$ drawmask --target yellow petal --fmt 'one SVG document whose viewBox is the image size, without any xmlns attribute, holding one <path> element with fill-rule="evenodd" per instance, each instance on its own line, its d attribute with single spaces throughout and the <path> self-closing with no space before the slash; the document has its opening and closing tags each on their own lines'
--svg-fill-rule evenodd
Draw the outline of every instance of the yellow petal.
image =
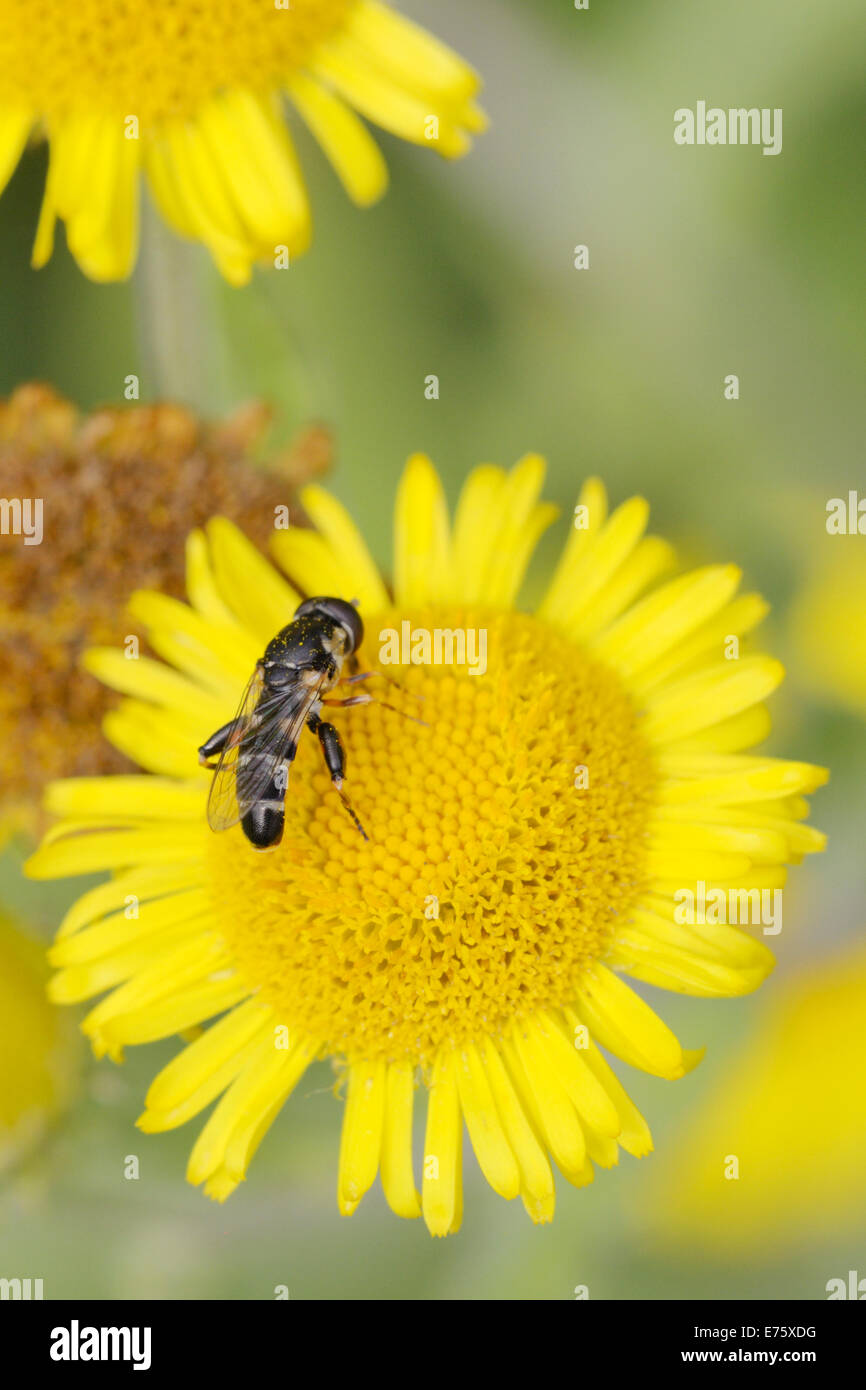
<svg viewBox="0 0 866 1390">
<path fill-rule="evenodd" d="M 341 1214 L 350 1216 L 374 1181 L 377 1173 L 382 1140 L 386 1089 L 386 1069 L 384 1061 L 380 1059 L 374 1062 L 360 1061 L 352 1063 L 349 1069 L 348 1096 L 343 1120 L 338 1179 L 338 1204 Z"/>
<path fill-rule="evenodd" d="M 430 1087 L 425 1138 L 422 1195 L 422 1207 L 425 1223 L 433 1236 L 443 1236 L 450 1233 L 459 1217 L 461 1190 L 459 1161 L 462 1133 L 462 1126 L 456 1080 L 456 1061 L 454 1052 L 444 1047 L 436 1058 Z"/>
<path fill-rule="evenodd" d="M 596 1041 L 626 1062 L 652 1074 L 669 1079 L 678 1079 L 685 1071 L 682 1048 L 674 1035 L 647 1004 L 636 995 L 622 980 L 600 963 L 596 963 L 582 978 L 577 993 L 577 1002 L 580 1015 Z"/>
<path fill-rule="evenodd" d="M 420 1197 L 415 1186 L 412 1161 L 412 1127 L 414 1092 L 414 1069 L 410 1063 L 392 1063 L 387 1068 L 385 1110 L 380 1161 L 382 1185 L 389 1205 L 397 1215 L 407 1218 L 415 1218 L 421 1215 Z"/>
<path fill-rule="evenodd" d="M 467 1045 L 456 1056 L 456 1070 L 460 1103 L 473 1147 L 480 1167 L 491 1188 L 509 1201 L 520 1192 L 520 1175 L 517 1163 L 499 1116 L 479 1053 L 473 1045 Z"/>
<path fill-rule="evenodd" d="M 333 93 L 298 71 L 285 83 L 288 93 L 312 133 L 332 164 L 350 198 L 360 206 L 369 206 L 383 196 L 388 184 L 387 166 L 378 146 L 363 123 L 352 110 Z"/>
<path fill-rule="evenodd" d="M 409 458 L 398 488 L 395 509 L 394 534 L 394 585 L 396 602 L 405 606 L 422 605 L 447 595 L 449 584 L 449 527 L 447 509 L 441 482 L 430 460 L 425 455 L 417 454 Z"/>
</svg>

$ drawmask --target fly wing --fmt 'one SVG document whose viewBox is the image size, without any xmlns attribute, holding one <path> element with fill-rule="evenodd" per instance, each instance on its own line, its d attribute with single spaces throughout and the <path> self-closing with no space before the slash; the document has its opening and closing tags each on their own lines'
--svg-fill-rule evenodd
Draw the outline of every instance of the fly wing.
<svg viewBox="0 0 866 1390">
<path fill-rule="evenodd" d="M 300 683 L 264 694 L 263 672 L 258 666 L 244 693 L 235 720 L 236 729 L 220 756 L 208 798 L 207 815 L 210 828 L 216 832 L 228 829 L 242 819 L 255 804 L 270 795 L 273 782 L 282 764 L 293 761 L 298 739 L 308 716 L 319 695 L 324 676 L 313 686 Z"/>
<path fill-rule="evenodd" d="M 258 664 L 244 691 L 233 722 L 234 730 L 220 755 L 210 788 L 207 806 L 207 817 L 210 828 L 215 831 L 224 830 L 237 823 L 242 813 L 239 807 L 236 792 L 236 775 L 240 748 L 246 744 L 252 730 L 252 718 L 257 708 L 264 684 L 262 667 Z"/>
</svg>

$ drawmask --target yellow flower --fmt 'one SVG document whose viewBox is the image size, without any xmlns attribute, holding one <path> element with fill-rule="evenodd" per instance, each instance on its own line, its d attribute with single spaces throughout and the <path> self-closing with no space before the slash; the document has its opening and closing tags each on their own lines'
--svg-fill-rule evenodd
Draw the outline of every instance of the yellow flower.
<svg viewBox="0 0 866 1390">
<path fill-rule="evenodd" d="M 218 518 L 189 539 L 186 606 L 151 593 L 135 594 L 130 610 L 170 668 L 104 649 L 90 653 L 89 668 L 128 698 L 105 722 L 107 735 L 151 775 L 73 780 L 51 786 L 48 806 L 63 818 L 28 865 L 36 878 L 110 869 L 115 876 L 71 908 L 53 951 L 53 999 L 69 1003 L 108 991 L 82 1024 L 96 1051 L 120 1060 L 125 1045 L 163 1038 L 222 1015 L 156 1077 L 139 1125 L 149 1133 L 178 1126 L 220 1098 L 193 1147 L 187 1177 L 221 1201 L 243 1180 L 256 1146 L 313 1059 L 331 1055 L 347 1082 L 337 1194 L 340 1211 L 351 1214 L 380 1171 L 387 1202 L 402 1217 L 422 1214 L 434 1235 L 456 1230 L 461 1220 L 463 1122 L 486 1180 L 506 1199 L 520 1195 L 534 1221 L 550 1220 L 555 1202 L 551 1159 L 579 1187 L 625 1150 L 639 1156 L 651 1150 L 650 1132 L 600 1049 L 668 1080 L 680 1077 L 697 1061 L 623 977 L 709 998 L 754 990 L 774 963 L 765 945 L 734 925 L 680 925 L 673 893 L 695 882 L 741 890 L 781 886 L 786 864 L 823 847 L 823 837 L 803 824 L 805 794 L 826 780 L 822 769 L 742 752 L 767 734 L 765 699 L 783 678 L 778 662 L 756 653 L 725 660 L 727 638 L 747 634 L 766 610 L 757 595 L 737 596 L 738 569 L 712 565 L 643 593 L 672 563 L 670 546 L 645 532 L 649 507 L 636 497 L 608 516 L 603 485 L 588 481 L 558 568 L 534 616 L 513 609 L 533 548 L 556 510 L 540 500 L 544 461 L 529 455 L 509 473 L 487 464 L 468 476 L 451 529 L 441 484 L 429 460 L 419 455 L 409 461 L 396 500 L 393 598 L 350 518 L 328 492 L 309 486 L 301 498 L 317 530 L 281 533 L 276 558 L 299 588 L 290 588 L 233 526 Z M 300 740 L 280 849 L 258 855 L 237 828 L 213 835 L 203 815 L 209 775 L 197 768 L 196 747 L 230 717 L 263 646 L 291 617 L 301 592 L 358 598 L 367 633 L 361 662 L 374 667 L 386 631 L 472 629 L 487 636 L 487 672 L 442 663 L 394 667 L 404 693 L 423 697 L 424 727 L 377 703 L 334 713 L 349 754 L 347 788 L 370 836 L 362 841 L 333 792 L 311 737 Z M 412 1159 L 412 1113 L 417 1079 L 429 1086 L 420 1199 Z M 131 894 L 141 905 L 137 920 L 124 917 Z"/>
<path fill-rule="evenodd" d="M 790 641 L 803 681 L 812 689 L 839 702 L 861 716 L 866 716 L 866 649 L 861 638 L 866 600 L 866 558 L 861 540 L 833 536 L 823 538 L 819 564 L 793 603 L 789 621 Z"/>
<path fill-rule="evenodd" d="M 307 249 L 312 231 L 304 182 L 281 108 L 286 96 L 327 155 L 351 199 L 364 207 L 385 192 L 388 172 L 378 146 L 357 113 L 395 135 L 456 158 L 485 123 L 473 100 L 479 82 L 469 66 L 427 33 L 374 0 L 176 0 L 78 0 L 73 6 L 34 5 L 28 0 L 1 0 L 0 5 L 0 68 L 4 77 L 0 106 L 0 192 L 33 132 L 50 142 L 50 167 L 32 263 L 42 267 L 52 253 L 55 220 L 65 219 L 69 246 L 84 272 L 99 282 L 124 278 L 134 266 L 137 251 L 139 177 L 142 170 L 165 220 L 181 235 L 204 242 L 229 282 L 244 284 L 257 260 L 273 264 L 282 247 L 293 257 Z"/>
<path fill-rule="evenodd" d="M 44 949 L 25 934 L 4 914 L 0 915 L 0 1177 L 30 1153 L 72 1099 L 80 1071 L 80 1041 L 63 1016 L 46 999 L 47 968 Z"/>
<path fill-rule="evenodd" d="M 825 963 L 813 963 L 783 984 L 744 1052 L 719 1086 L 713 1088 L 676 1141 L 677 1169 L 659 1174 L 643 1205 L 663 1240 L 739 1256 L 801 1246 L 810 1238 L 820 1241 L 849 1227 L 853 1215 L 862 1212 L 863 1175 L 866 1170 L 866 1037 L 862 1026 L 866 1008 L 866 951 L 861 942 Z"/>
</svg>

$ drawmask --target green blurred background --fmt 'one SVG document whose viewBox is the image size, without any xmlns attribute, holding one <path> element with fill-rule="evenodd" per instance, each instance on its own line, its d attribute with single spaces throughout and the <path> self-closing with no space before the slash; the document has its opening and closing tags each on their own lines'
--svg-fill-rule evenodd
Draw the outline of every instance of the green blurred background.
<svg viewBox="0 0 866 1390">
<path fill-rule="evenodd" d="M 793 1240 L 722 1258 L 696 1232 L 671 1248 L 658 1238 L 652 1169 L 685 1162 L 679 1126 L 740 1056 L 791 973 L 846 950 L 863 936 L 865 743 L 863 717 L 816 687 L 786 615 L 836 546 L 866 546 L 866 539 L 826 537 L 825 501 L 866 483 L 861 451 L 866 422 L 863 248 L 866 13 L 860 0 L 733 0 L 724 6 L 669 0 L 574 9 L 568 0 L 415 0 L 402 6 L 481 69 L 491 129 L 456 167 L 381 135 L 393 178 L 387 198 L 371 212 L 352 209 L 313 142 L 296 132 L 316 218 L 314 248 L 287 272 L 260 274 L 241 292 L 220 283 L 204 251 L 178 242 L 148 216 L 140 265 L 129 285 L 100 287 L 82 277 L 62 247 L 39 275 L 26 268 L 45 171 L 45 150 L 30 151 L 0 203 L 0 395 L 33 378 L 49 381 L 83 408 L 122 400 L 125 376 L 140 375 L 142 401 L 171 397 L 218 416 L 255 396 L 275 405 L 274 445 L 314 418 L 336 430 L 337 463 L 329 484 L 351 508 L 387 567 L 393 490 L 407 453 L 423 449 L 438 463 L 453 501 L 466 468 L 483 459 L 509 464 L 530 448 L 550 459 L 549 495 L 569 513 L 582 477 L 600 472 L 616 502 L 638 490 L 652 502 L 654 530 L 677 541 L 687 562 L 735 559 L 775 610 L 763 636 L 792 669 L 775 706 L 774 751 L 830 765 L 834 778 L 815 801 L 814 821 L 830 834 L 829 852 L 792 873 L 775 975 L 755 997 L 713 1003 L 646 992 L 687 1045 L 709 1044 L 698 1072 L 673 1085 L 631 1073 L 625 1082 L 654 1129 L 655 1155 L 597 1175 L 594 1186 L 578 1193 L 560 1181 L 554 1226 L 534 1230 L 519 1203 L 503 1204 L 468 1161 L 464 1231 L 442 1243 L 389 1213 L 377 1187 L 349 1222 L 337 1217 L 335 1195 L 339 1118 L 326 1066 L 313 1070 L 266 1140 L 245 1186 L 221 1209 L 182 1181 L 192 1129 L 147 1139 L 132 1128 L 149 1080 L 175 1045 L 133 1049 L 124 1067 L 89 1063 L 83 1101 L 38 1155 L 0 1190 L 2 1271 L 44 1276 L 46 1297 L 268 1298 L 283 1283 L 293 1298 L 566 1299 L 583 1283 L 595 1298 L 821 1298 L 827 1278 L 866 1266 L 866 1198 L 853 1192 L 843 1221 L 830 1231 L 809 1219 L 809 1182 L 833 1179 L 804 1167 L 804 1204 L 791 1215 Z M 697 103 L 784 108 L 784 151 L 774 159 L 753 148 L 678 148 L 672 139 L 674 110 Z M 45 940 L 80 885 L 23 885 L 18 845 L 3 856 L 0 904 L 23 909 Z M 566 533 L 563 521 L 543 543 L 526 593 L 536 593 Z M 123 1181 L 123 1157 L 140 1155 L 141 1180 Z M 740 400 L 724 400 L 724 376 L 740 376 Z M 573 269 L 576 244 L 589 245 L 590 269 Z M 424 399 L 427 375 L 439 376 L 440 400 Z"/>
</svg>

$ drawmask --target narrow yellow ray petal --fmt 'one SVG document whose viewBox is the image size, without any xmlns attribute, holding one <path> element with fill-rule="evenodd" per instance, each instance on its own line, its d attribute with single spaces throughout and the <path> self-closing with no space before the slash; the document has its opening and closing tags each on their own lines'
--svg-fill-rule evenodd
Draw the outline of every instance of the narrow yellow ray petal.
<svg viewBox="0 0 866 1390">
<path fill-rule="evenodd" d="M 673 855 L 677 850 L 690 851 L 695 849 L 747 855 L 753 860 L 773 862 L 784 862 L 788 847 L 786 837 L 777 831 L 763 827 L 748 825 L 739 826 L 707 823 L 694 817 L 690 822 L 667 822 L 653 819 L 649 828 L 649 843 L 654 854 Z M 701 812 L 696 812 L 694 816 L 701 816 Z"/>
<path fill-rule="evenodd" d="M 198 1083 L 189 1089 L 170 1106 L 153 1105 L 149 1100 L 146 1108 L 136 1121 L 136 1126 L 144 1133 L 162 1133 L 181 1126 L 199 1114 L 229 1087 L 250 1061 L 259 1045 L 262 1030 L 260 1029 L 233 1051 L 214 1061 L 210 1070 L 203 1074 Z M 247 1005 L 243 1002 L 228 1013 L 221 1022 L 232 1017 Z M 205 1038 L 220 1023 L 216 1023 L 200 1035 Z"/>
<path fill-rule="evenodd" d="M 518 535 L 514 537 L 512 547 L 512 564 L 510 568 L 503 568 L 494 578 L 489 594 L 489 601 L 507 610 L 514 606 L 541 536 L 559 516 L 559 508 L 552 504 L 539 503 L 532 511 Z"/>
<path fill-rule="evenodd" d="M 776 659 L 757 654 L 732 663 L 719 662 L 697 676 L 686 679 L 661 693 L 649 702 L 643 724 L 643 735 L 653 743 L 677 740 L 716 724 L 765 699 L 784 679 L 784 668 Z"/>
<path fill-rule="evenodd" d="M 547 1203 L 552 1202 L 554 1189 L 553 1176 L 547 1156 L 527 1115 L 504 1064 L 490 1037 L 484 1040 L 484 1058 L 489 1085 L 508 1141 L 519 1165 L 523 1181 L 522 1187 L 528 1197 L 539 1204 L 539 1210 L 547 1210 Z"/>
<path fill-rule="evenodd" d="M 542 1197 L 535 1197 L 529 1190 L 524 1188 L 520 1191 L 524 1207 L 534 1224 L 538 1225 L 552 1222 L 555 1212 L 555 1193 L 553 1189 Z"/>
<path fill-rule="evenodd" d="M 501 607 L 510 606 L 513 602 L 538 539 L 559 512 L 549 504 L 539 505 L 537 501 L 542 488 L 546 471 L 546 461 L 538 454 L 526 454 L 508 473 L 500 493 L 498 517 L 487 519 L 492 542 L 478 601 Z"/>
<path fill-rule="evenodd" d="M 273 1027 L 275 1016 L 269 1007 L 252 998 L 235 1008 L 211 1026 L 198 1038 L 187 1046 L 160 1071 L 151 1083 L 146 1096 L 147 1108 L 167 1111 L 181 1105 L 205 1083 L 213 1070 L 226 1062 L 268 1027 Z"/>
<path fill-rule="evenodd" d="M 147 657 L 127 659 L 123 651 L 112 647 L 91 647 L 81 657 L 81 666 L 112 689 L 131 696 L 188 712 L 192 711 L 204 721 L 216 721 L 216 727 L 224 710 L 224 704 L 192 681 L 171 670 L 162 663 Z"/>
<path fill-rule="evenodd" d="M 752 860 L 748 855 L 671 847 L 669 851 L 650 849 L 646 859 L 646 871 L 651 878 L 678 885 L 686 885 L 699 879 L 731 879 L 749 871 L 752 866 Z"/>
<path fill-rule="evenodd" d="M 215 156 L 219 158 L 234 204 L 239 210 L 258 254 L 273 253 L 277 245 L 286 244 L 292 254 L 300 254 L 308 248 L 311 235 L 310 213 L 303 182 L 287 129 L 266 100 L 242 88 L 231 88 L 205 102 L 198 115 L 199 129 Z"/>
<path fill-rule="evenodd" d="M 683 948 L 663 940 L 659 932 L 648 933 L 630 925 L 619 932 L 608 959 L 611 965 L 626 971 L 634 977 L 675 992 L 709 998 L 734 997 L 752 992 L 764 981 L 774 966 L 772 954 L 765 949 L 765 959 L 750 966 L 734 966 L 718 960 L 710 960 L 705 953 Z"/>
<path fill-rule="evenodd" d="M 425 30 L 391 8 L 374 0 L 363 0 L 348 14 L 346 27 L 356 41 L 364 45 L 370 60 L 384 68 L 396 82 L 434 93 L 439 93 L 454 100 L 470 98 L 478 89 L 481 81 L 470 66 L 447 46 Z"/>
<path fill-rule="evenodd" d="M 579 576 L 586 556 L 594 546 L 603 528 L 607 515 L 607 496 L 603 483 L 597 478 L 591 477 L 585 481 L 581 490 L 567 541 L 559 560 L 550 584 L 538 608 L 538 616 L 554 625 L 561 625 L 563 615 L 575 598 L 575 575 Z"/>
<path fill-rule="evenodd" d="M 603 1087 L 587 1065 L 580 1051 L 568 1041 L 550 1013 L 542 1010 L 537 1019 L 525 1024 L 535 1033 L 578 1113 L 581 1122 L 590 1125 L 602 1134 L 615 1138 L 620 1130 L 619 1116 L 615 1106 Z"/>
<path fill-rule="evenodd" d="M 760 595 L 752 593 L 737 597 L 727 604 L 713 617 L 702 624 L 689 636 L 678 641 L 658 658 L 650 662 L 630 678 L 630 686 L 636 694 L 642 694 L 677 676 L 685 674 L 714 656 L 724 655 L 727 642 L 731 636 L 742 637 L 754 629 L 769 612 L 769 605 Z"/>
<path fill-rule="evenodd" d="M 186 553 L 186 587 L 189 600 L 194 609 L 207 621 L 215 624 L 222 628 L 229 628 L 243 635 L 243 630 L 219 590 L 212 567 L 210 551 L 205 534 L 200 530 L 193 530 L 187 538 Z"/>
<path fill-rule="evenodd" d="M 124 949 L 181 924 L 194 923 L 207 924 L 212 910 L 212 899 L 204 889 L 190 889 L 168 895 L 149 903 L 135 905 L 136 917 L 126 917 L 127 908 L 59 940 L 48 950 L 49 963 L 59 967 L 88 962 Z"/>
<path fill-rule="evenodd" d="M 448 514 L 442 485 L 431 461 L 425 455 L 415 454 L 408 460 L 397 490 L 394 525 L 394 588 L 397 603 L 409 606 L 434 602 L 447 595 L 449 584 L 449 558 L 450 548 Z"/>
<path fill-rule="evenodd" d="M 91 1038 L 96 1056 L 111 1049 L 157 1041 L 182 1032 L 189 1027 L 199 1024 L 238 1003 L 249 995 L 249 987 L 234 977 L 209 981 L 114 1019 L 106 1024 L 88 1029 L 82 1023 L 82 1028 Z"/>
<path fill-rule="evenodd" d="M 291 1089 L 315 1055 L 315 1047 L 309 1040 L 301 1038 L 288 1050 L 275 1048 L 273 1036 L 265 1035 L 253 1050 L 244 1068 L 222 1097 L 196 1140 L 188 1162 L 187 1177 L 191 1184 L 199 1185 L 214 1174 L 225 1164 L 230 1146 L 235 1145 L 233 1157 L 235 1172 L 227 1175 L 235 1183 L 242 1174 L 246 1151 L 263 1117 L 272 1111 L 276 1095 L 284 1099 L 283 1088 Z"/>
<path fill-rule="evenodd" d="M 107 830 L 77 834 L 39 849 L 26 861 L 25 870 L 28 877 L 38 879 L 86 874 L 106 869 L 122 869 L 136 863 L 150 864 L 161 862 L 168 864 L 184 863 L 201 858 L 203 827 L 178 823 L 174 826 L 162 825 L 157 829 Z"/>
<path fill-rule="evenodd" d="M 135 976 L 96 1004 L 86 1017 L 82 1026 L 87 1033 L 128 1014 L 161 1002 L 185 991 L 197 989 L 202 982 L 222 982 L 231 976 L 231 958 L 224 945 L 211 934 L 197 933 L 193 938 L 163 952 L 147 966 L 137 971 Z"/>
<path fill-rule="evenodd" d="M 412 1158 L 412 1128 L 414 1093 L 414 1069 L 411 1064 L 396 1062 L 387 1067 L 385 1110 L 380 1161 L 382 1186 L 389 1205 L 396 1214 L 405 1218 L 415 1218 L 421 1215 L 420 1195 L 415 1186 Z"/>
<path fill-rule="evenodd" d="M 727 804 L 759 801 L 771 796 L 785 796 L 799 792 L 810 793 L 826 783 L 829 775 L 825 769 L 814 765 L 769 758 L 731 759 L 717 759 L 714 765 L 718 770 L 702 776 L 694 776 L 695 760 L 669 753 L 660 757 L 658 765 L 667 778 L 677 779 L 663 782 L 659 790 L 659 801 L 669 805 L 707 801 Z"/>
<path fill-rule="evenodd" d="M 148 772 L 190 781 L 197 777 L 205 785 L 207 776 L 199 766 L 197 749 L 205 738 L 230 717 L 228 713 L 217 721 L 201 717 L 190 726 L 185 718 L 181 719 L 176 711 L 169 711 L 135 700 L 124 700 L 117 709 L 109 711 L 103 720 L 102 729 L 107 741 Z"/>
<path fill-rule="evenodd" d="M 516 1074 L 513 1062 L 518 1061 L 523 1070 L 527 1085 L 533 1096 L 546 1142 L 557 1164 L 564 1173 L 582 1168 L 586 1152 L 584 1134 L 572 1102 L 556 1071 L 551 1065 L 539 1039 L 530 1032 L 524 1023 L 516 1023 L 509 1041 L 514 1050 L 512 1057 L 512 1075 Z"/>
<path fill-rule="evenodd" d="M 23 108 L 7 106 L 0 115 L 0 194 L 4 190 L 16 167 L 26 144 L 29 132 L 34 122 L 32 113 Z"/>
<path fill-rule="evenodd" d="M 388 595 L 378 568 L 371 556 L 365 541 L 350 514 L 333 495 L 317 485 L 310 484 L 301 491 L 301 503 L 320 534 L 330 546 L 346 575 L 351 592 L 348 598 L 358 598 L 362 614 L 373 614 L 386 608 L 389 602 Z"/>
<path fill-rule="evenodd" d="M 149 189 L 160 213 L 169 226 L 182 235 L 191 238 L 199 235 L 199 223 L 191 209 L 183 180 L 179 175 L 175 154 L 170 141 L 156 128 L 144 149 L 144 169 Z"/>
<path fill-rule="evenodd" d="M 249 282 L 257 250 L 240 216 L 233 193 L 224 177 L 218 152 L 210 148 L 198 127 L 182 126 L 169 121 L 164 128 L 155 129 L 144 151 L 147 182 L 163 218 L 181 235 L 204 242 L 224 276 L 233 286 L 240 287 Z"/>
<path fill-rule="evenodd" d="M 164 143 L 163 179 L 170 169 L 174 175 L 168 200 L 180 203 L 184 210 L 182 216 L 211 250 L 246 257 L 251 249 L 249 234 L 228 185 L 220 162 L 195 123 L 166 120 L 158 136 Z"/>
<path fill-rule="evenodd" d="M 440 1051 L 434 1064 L 429 1093 L 423 1164 L 422 1205 L 424 1220 L 432 1236 L 443 1236 L 449 1233 L 459 1217 L 460 1195 L 460 1171 L 458 1166 L 462 1135 L 462 1122 L 456 1080 L 456 1060 L 453 1052 L 447 1047 Z"/>
<path fill-rule="evenodd" d="M 148 902 L 157 902 L 163 897 L 188 889 L 203 886 L 205 868 L 198 864 L 169 867 L 157 864 L 148 867 L 138 866 L 90 889 L 79 897 L 64 916 L 56 936 L 58 941 L 77 932 L 85 926 L 102 918 L 113 910 L 130 905 L 130 899 L 136 899 L 140 907 Z"/>
<path fill-rule="evenodd" d="M 90 193 L 89 168 L 104 128 L 100 116 L 92 111 L 84 114 L 73 114 L 51 131 L 49 176 L 53 199 L 59 215 L 65 219 L 73 217 L 82 203 L 86 201 Z"/>
<path fill-rule="evenodd" d="M 462 1127 L 459 1117 L 459 1107 L 458 1110 L 458 1126 L 457 1139 L 454 1163 L 454 1212 L 448 1234 L 454 1234 L 458 1232 L 462 1224 L 464 1207 L 463 1194 L 463 1160 Z"/>
<path fill-rule="evenodd" d="M 271 542 L 271 550 L 275 561 L 300 589 L 311 596 L 320 595 L 331 595 L 351 600 L 351 577 L 325 538 L 314 531 L 294 528 L 288 531 L 275 532 Z"/>
<path fill-rule="evenodd" d="M 274 1075 L 257 1089 L 255 1103 L 249 1104 L 249 1113 L 235 1127 L 226 1146 L 223 1166 L 230 1178 L 236 1182 L 244 1179 L 250 1164 L 259 1146 L 291 1093 L 315 1057 L 319 1047 L 312 1039 L 302 1039 L 291 1050 L 282 1053 L 282 1063 Z"/>
<path fill-rule="evenodd" d="M 656 536 L 650 536 L 641 540 L 633 552 L 609 580 L 603 589 L 573 610 L 568 632 L 574 641 L 591 643 L 594 637 L 605 630 L 624 611 L 631 606 L 642 591 L 675 564 L 675 551 L 669 543 Z"/>
<path fill-rule="evenodd" d="M 51 170 L 50 165 L 44 195 L 42 201 L 31 256 L 31 267 L 38 270 L 43 268 L 52 257 L 54 246 L 54 239 L 57 217 L 57 209 L 53 196 Z"/>
<path fill-rule="evenodd" d="M 202 786 L 172 779 L 141 775 L 113 776 L 69 778 L 49 783 L 44 798 L 45 809 L 54 816 L 63 817 L 83 816 L 92 818 L 133 816 L 139 818 L 200 820 L 203 813 Z"/>
<path fill-rule="evenodd" d="M 128 278 L 138 254 L 140 160 L 138 142 L 126 139 L 116 130 L 112 130 L 112 151 L 105 161 L 92 167 L 91 176 L 94 187 L 102 187 L 102 202 L 96 222 L 82 226 L 81 214 L 77 214 L 68 224 L 68 237 L 70 248 L 86 274 L 96 282 L 110 282 Z"/>
<path fill-rule="evenodd" d="M 609 519 L 584 547 L 574 546 L 568 589 L 561 589 L 558 606 L 555 611 L 548 611 L 548 598 L 542 603 L 542 614 L 555 626 L 565 631 L 593 598 L 614 580 L 621 566 L 627 562 L 639 543 L 647 524 L 649 513 L 648 503 L 642 497 L 633 497 L 616 509 Z"/>
<path fill-rule="evenodd" d="M 615 1073 L 587 1034 L 586 1045 L 581 1047 L 581 1055 L 617 1108 L 621 1126 L 618 1138 L 619 1145 L 635 1157 L 642 1157 L 652 1151 L 653 1145 L 651 1135 L 645 1119 L 629 1097 Z M 567 1006 L 563 1012 L 566 1025 L 572 1039 L 583 1043 L 586 1027 L 575 1010 Z"/>
<path fill-rule="evenodd" d="M 386 1093 L 386 1066 L 383 1059 L 372 1061 L 355 1061 L 349 1067 L 348 1093 L 342 1128 L 338 1180 L 338 1207 L 342 1215 L 351 1215 L 376 1178 L 382 1141 Z"/>
<path fill-rule="evenodd" d="M 472 1045 L 467 1045 L 456 1056 L 456 1069 L 459 1097 L 468 1132 L 480 1167 L 490 1186 L 506 1200 L 511 1200 L 520 1193 L 520 1174 L 518 1165 L 500 1119 L 478 1050 Z"/>
<path fill-rule="evenodd" d="M 612 662 L 626 680 L 658 658 L 729 602 L 740 582 L 741 572 L 734 564 L 707 567 L 673 580 L 636 605 L 599 640 L 595 650 Z"/>
<path fill-rule="evenodd" d="M 498 532 L 491 524 L 491 518 L 501 514 L 503 492 L 507 475 L 503 469 L 493 464 L 482 464 L 471 471 L 464 482 L 456 508 L 451 551 L 451 591 L 448 596 L 454 601 L 478 602 L 483 590 L 483 582 Z"/>
<path fill-rule="evenodd" d="M 226 518 L 216 517 L 208 521 L 207 532 L 216 582 L 226 602 L 246 630 L 254 634 L 263 647 L 290 621 L 300 601 L 300 596 L 234 524 Z"/>
<path fill-rule="evenodd" d="M 819 852 L 825 848 L 827 837 L 815 828 L 801 821 L 771 814 L 774 808 L 773 803 L 744 802 L 733 807 L 705 802 L 656 806 L 654 813 L 654 822 L 667 821 L 672 826 L 692 824 L 696 815 L 700 816 L 701 822 L 715 826 L 732 825 L 769 830 L 783 837 L 786 843 L 786 853 L 805 854 Z M 787 799 L 780 797 L 779 809 L 783 811 Z"/>
<path fill-rule="evenodd" d="M 730 717 L 686 737 L 669 739 L 664 746 L 667 753 L 695 754 L 708 753 L 719 754 L 736 753 L 762 743 L 769 735 L 771 728 L 771 720 L 766 704 L 757 704 Z"/>
<path fill-rule="evenodd" d="M 64 965 L 55 959 L 53 963 L 60 967 L 47 983 L 48 997 L 57 1004 L 77 1003 L 127 982 L 152 966 L 156 959 L 186 942 L 197 944 L 207 931 L 209 919 L 199 916 L 176 922 L 152 932 L 136 932 L 131 929 L 119 936 L 110 950 L 95 952 L 93 958 L 83 958 L 75 963 Z M 76 935 L 71 942 L 76 943 L 82 938 Z"/>
<path fill-rule="evenodd" d="M 684 950 L 711 960 L 726 963 L 734 969 L 763 971 L 764 976 L 771 971 L 775 963 L 772 953 L 763 942 L 734 925 L 706 922 L 693 925 L 684 925 L 652 910 L 640 908 L 633 914 L 633 927 L 666 947 Z"/>
<path fill-rule="evenodd" d="M 626 1062 L 652 1074 L 669 1079 L 677 1079 L 685 1073 L 683 1050 L 672 1032 L 631 988 L 601 963 L 596 963 L 581 979 L 577 993 L 577 1005 L 580 1015 L 595 1040 Z"/>
<path fill-rule="evenodd" d="M 186 603 L 154 591 L 137 589 L 128 601 L 126 611 L 147 630 L 149 642 L 159 654 L 180 670 L 197 677 L 198 682 L 219 698 L 233 698 L 247 679 L 260 650 L 258 641 L 250 634 L 241 631 L 236 624 L 224 625 L 207 620 Z"/>
<path fill-rule="evenodd" d="M 388 185 L 388 172 L 385 160 L 376 142 L 358 116 L 332 92 L 298 71 L 286 81 L 286 89 L 305 122 L 330 161 L 350 198 L 361 207 L 369 206 L 383 195 Z"/>
<path fill-rule="evenodd" d="M 334 85 L 339 93 L 366 118 L 397 136 L 413 143 L 427 146 L 444 157 L 458 157 L 468 150 L 469 140 L 454 123 L 454 113 L 449 102 L 441 98 L 424 100 L 395 84 L 387 74 L 364 62 L 364 48 L 344 31 L 319 47 L 310 63 L 312 72 Z M 431 124 L 431 117 L 438 118 L 438 132 Z"/>
</svg>

